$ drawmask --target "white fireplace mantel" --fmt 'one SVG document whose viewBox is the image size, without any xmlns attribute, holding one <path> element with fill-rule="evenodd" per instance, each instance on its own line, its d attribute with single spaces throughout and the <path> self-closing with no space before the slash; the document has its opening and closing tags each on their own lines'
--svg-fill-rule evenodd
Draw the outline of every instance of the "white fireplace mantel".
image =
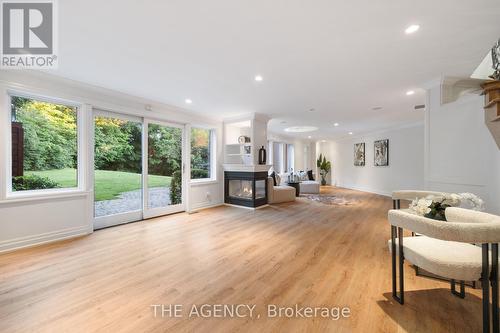
<svg viewBox="0 0 500 333">
<path fill-rule="evenodd" d="M 273 166 L 271 165 L 255 165 L 235 164 L 223 164 L 224 171 L 248 172 L 267 172 Z"/>
</svg>

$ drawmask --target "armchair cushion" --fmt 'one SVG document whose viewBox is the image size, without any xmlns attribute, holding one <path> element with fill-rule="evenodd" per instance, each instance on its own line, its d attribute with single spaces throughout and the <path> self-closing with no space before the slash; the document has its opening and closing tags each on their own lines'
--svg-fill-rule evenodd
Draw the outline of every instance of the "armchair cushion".
<svg viewBox="0 0 500 333">
<path fill-rule="evenodd" d="M 417 266 L 436 275 L 452 279 L 468 281 L 477 281 L 481 276 L 482 264 L 481 247 L 465 243 L 439 240 L 424 236 L 418 236 L 414 237 L 403 237 L 403 250 L 405 259 Z M 398 241 L 396 238 L 396 251 L 398 254 Z M 388 243 L 391 252 L 391 239 Z"/>
</svg>

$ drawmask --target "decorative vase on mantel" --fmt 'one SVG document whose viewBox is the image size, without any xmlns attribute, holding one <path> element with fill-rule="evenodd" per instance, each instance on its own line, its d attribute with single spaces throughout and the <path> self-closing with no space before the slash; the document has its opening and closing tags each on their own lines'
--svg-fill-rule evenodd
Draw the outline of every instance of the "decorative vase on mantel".
<svg viewBox="0 0 500 333">
<path fill-rule="evenodd" d="M 263 145 L 259 150 L 258 157 L 258 161 L 259 165 L 265 165 L 267 157 L 266 150 Z"/>
</svg>

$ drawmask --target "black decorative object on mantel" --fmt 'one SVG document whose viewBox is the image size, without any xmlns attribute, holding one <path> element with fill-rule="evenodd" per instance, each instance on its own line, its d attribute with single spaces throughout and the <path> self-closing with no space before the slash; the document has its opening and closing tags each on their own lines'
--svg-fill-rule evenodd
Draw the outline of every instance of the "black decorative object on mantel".
<svg viewBox="0 0 500 333">
<path fill-rule="evenodd" d="M 267 156 L 266 155 L 266 150 L 263 145 L 259 150 L 259 155 L 258 161 L 260 165 L 265 165 L 266 163 Z"/>
</svg>

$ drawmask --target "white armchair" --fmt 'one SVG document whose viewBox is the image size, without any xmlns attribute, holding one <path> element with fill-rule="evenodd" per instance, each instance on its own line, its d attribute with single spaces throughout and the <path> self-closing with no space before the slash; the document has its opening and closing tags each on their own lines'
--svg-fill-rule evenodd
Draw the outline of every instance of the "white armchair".
<svg viewBox="0 0 500 333">
<path fill-rule="evenodd" d="M 412 200 L 424 198 L 428 196 L 434 196 L 438 197 L 443 195 L 447 195 L 448 193 L 432 191 L 416 190 L 398 190 L 398 191 L 392 191 L 393 209 L 401 209 L 401 200 L 405 200 L 412 201 Z M 432 274 L 428 274 L 428 272 L 423 272 L 418 265 L 414 263 L 416 274 L 418 276 L 420 275 L 430 277 L 445 280 L 449 280 L 439 276 Z M 475 281 L 472 281 L 473 287 L 475 287 Z M 416 236 L 414 232 L 412 232 L 412 236 Z M 454 284 L 454 281 L 451 281 L 452 285 Z"/>
<path fill-rule="evenodd" d="M 403 264 L 405 259 L 432 273 L 448 278 L 452 280 L 452 292 L 456 295 L 454 281 L 469 281 L 481 280 L 483 295 L 483 332 L 490 332 L 490 318 L 492 318 L 493 332 L 499 332 L 499 321 L 498 298 L 499 289 L 498 282 L 498 244 L 500 240 L 500 216 L 458 208 L 447 208 L 445 213 L 448 222 L 433 220 L 401 210 L 390 210 L 388 215 L 391 228 L 391 239 L 389 243 L 392 257 L 392 295 L 399 303 L 404 304 L 404 273 Z M 403 237 L 404 229 L 424 235 L 417 237 Z M 399 297 L 397 293 L 397 281 L 396 256 L 399 256 Z M 489 283 L 491 283 L 492 295 L 492 313 L 489 306 L 490 290 Z M 462 282 L 460 294 L 465 294 L 464 286 Z M 480 248 L 473 243 L 482 244 Z"/>
<path fill-rule="evenodd" d="M 274 186 L 273 178 L 268 177 L 267 181 L 268 203 L 271 204 L 295 201 L 296 197 L 296 189 L 290 186 L 282 185 Z"/>
</svg>

